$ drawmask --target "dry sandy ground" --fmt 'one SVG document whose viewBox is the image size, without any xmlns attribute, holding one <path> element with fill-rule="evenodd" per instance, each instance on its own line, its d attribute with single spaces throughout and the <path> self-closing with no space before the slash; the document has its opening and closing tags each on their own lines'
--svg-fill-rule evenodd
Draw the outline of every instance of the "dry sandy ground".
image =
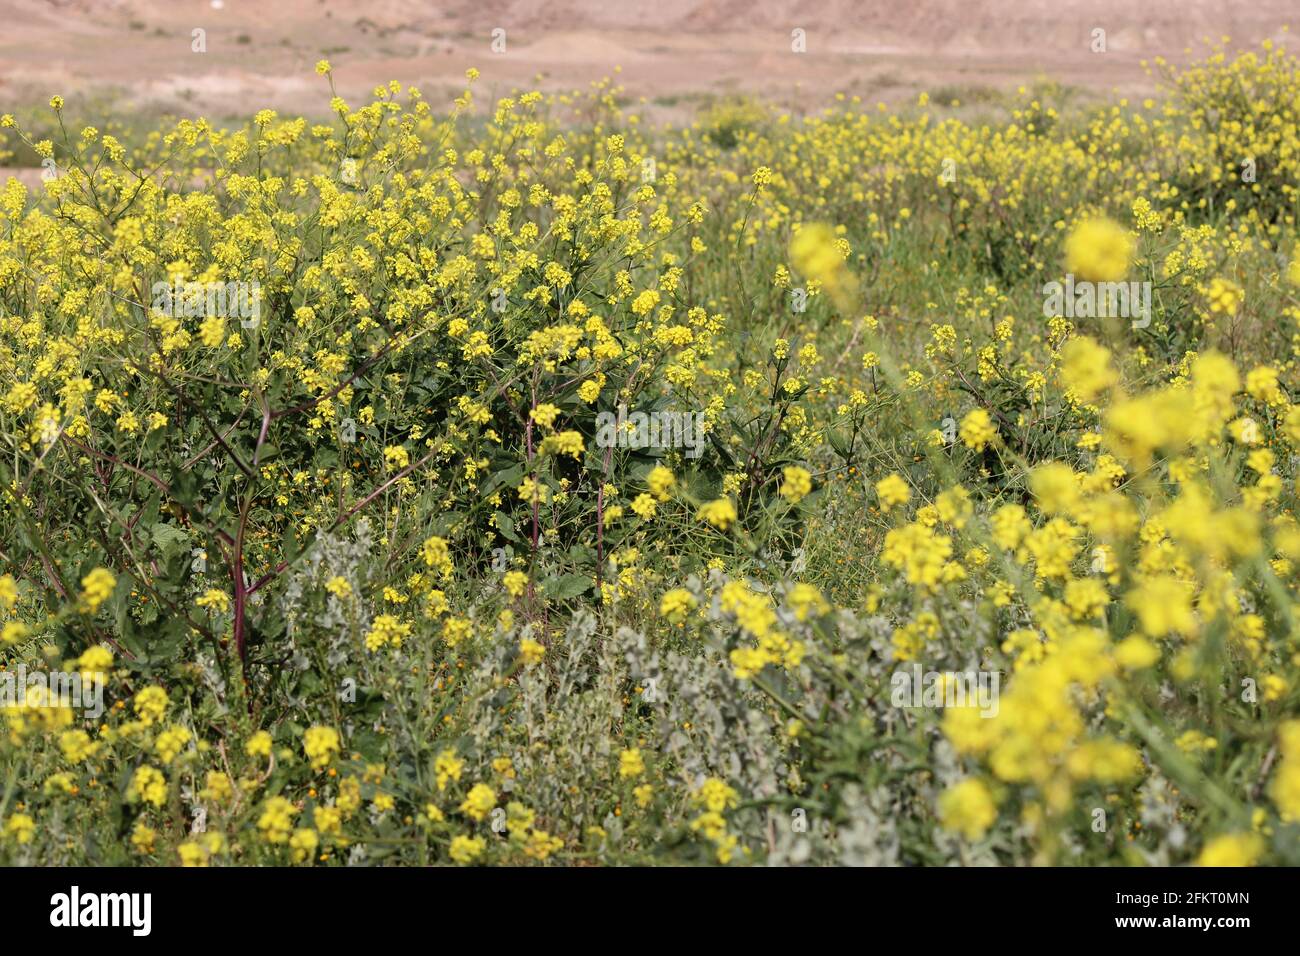
<svg viewBox="0 0 1300 956">
<path fill-rule="evenodd" d="M 1045 75 L 1088 90 L 1138 92 L 1153 86 L 1138 61 L 1158 55 L 1181 61 L 1205 39 L 1229 34 L 1237 45 L 1288 38 L 1283 27 L 1293 15 L 1300 31 L 1298 0 L 815 0 L 799 3 L 782 0 L 447 0 L 0 0 L 0 112 L 44 100 L 52 93 L 120 96 L 135 106 L 214 116 L 244 115 L 266 105 L 288 112 L 322 113 L 329 91 L 311 67 L 323 55 L 332 59 L 340 92 L 355 103 L 390 78 L 420 85 L 432 100 L 454 95 L 468 66 L 482 70 L 483 95 L 503 94 L 512 88 L 580 89 L 621 67 L 618 78 L 629 97 L 646 97 L 650 113 L 674 120 L 691 116 L 701 97 L 741 91 L 761 95 L 798 111 L 815 110 L 838 91 L 892 101 L 924 89 L 1003 88 Z M 1106 30 L 1107 53 L 1092 52 L 1093 30 Z M 192 52 L 195 29 L 205 30 L 206 52 Z M 793 30 L 804 30 L 806 52 L 793 52 Z M 493 30 L 504 30 L 505 52 L 493 52 Z"/>
</svg>

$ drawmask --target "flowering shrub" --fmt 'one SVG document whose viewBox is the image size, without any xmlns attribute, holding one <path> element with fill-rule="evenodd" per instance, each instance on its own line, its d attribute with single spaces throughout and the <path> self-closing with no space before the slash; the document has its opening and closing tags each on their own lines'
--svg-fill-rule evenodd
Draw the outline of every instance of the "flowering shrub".
<svg viewBox="0 0 1300 956">
<path fill-rule="evenodd" d="M 997 124 L 865 108 L 855 99 L 799 121 L 747 103 L 715 108 L 700 128 L 649 130 L 604 84 L 585 97 L 509 96 L 479 117 L 470 89 L 444 111 L 394 82 L 357 110 L 335 95 L 329 123 L 261 113 L 237 131 L 187 119 L 147 137 L 69 126 L 64 103 L 2 127 L 60 170 L 37 196 L 13 179 L 0 191 L 0 638 L 6 665 L 104 681 L 102 714 L 33 692 L 0 711 L 0 861 L 43 864 L 474 863 L 1300 863 L 1300 644 L 1295 507 L 1300 406 L 1293 404 L 1300 270 L 1295 261 L 1300 64 L 1273 48 L 1172 72 L 1163 100 L 1062 113 L 1026 93 Z M 1045 312 L 1043 286 L 1069 273 L 1088 283 L 1140 279 L 1153 287 L 1149 323 Z M 994 677 L 997 701 L 899 704 L 897 675 L 909 666 Z M 700 446 L 638 430 L 698 413 Z"/>
</svg>

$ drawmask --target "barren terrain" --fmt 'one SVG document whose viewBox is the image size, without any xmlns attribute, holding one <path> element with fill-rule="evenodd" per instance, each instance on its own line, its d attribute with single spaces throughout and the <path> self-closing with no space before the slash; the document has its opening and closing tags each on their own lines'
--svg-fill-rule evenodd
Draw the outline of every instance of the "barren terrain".
<svg viewBox="0 0 1300 956">
<path fill-rule="evenodd" d="M 645 97 L 651 111 L 673 119 L 689 117 L 700 98 L 738 92 L 760 95 L 797 111 L 816 109 L 837 92 L 894 101 L 926 88 L 978 92 L 1009 87 L 1045 76 L 1085 90 L 1143 92 L 1154 86 L 1140 62 L 1159 55 L 1178 60 L 1227 34 L 1235 45 L 1286 39 L 1285 25 L 1295 6 L 1285 0 L 1232 4 L 1194 0 L 1157 0 L 1140 5 L 1116 0 L 1094 2 L 922 0 L 908 4 L 822 0 L 799 4 L 772 0 L 666 0 L 651 4 L 589 0 L 485 0 L 432 3 L 419 0 L 273 0 L 0 0 L 0 104 L 7 108 L 52 93 L 119 98 L 139 107 L 221 115 L 266 105 L 289 111 L 321 112 L 325 103 L 324 83 L 311 72 L 317 58 L 330 57 L 342 95 L 360 99 L 375 85 L 394 79 L 419 84 L 431 97 L 460 88 L 465 69 L 477 66 L 492 93 L 523 85 L 558 90 L 583 87 L 615 72 L 628 97 Z M 806 53 L 792 51 L 794 30 L 804 30 Z M 1092 51 L 1097 29 L 1105 30 L 1106 52 Z M 195 30 L 202 30 L 206 52 L 193 52 Z M 504 30 L 504 51 L 493 52 L 495 30 Z"/>
</svg>

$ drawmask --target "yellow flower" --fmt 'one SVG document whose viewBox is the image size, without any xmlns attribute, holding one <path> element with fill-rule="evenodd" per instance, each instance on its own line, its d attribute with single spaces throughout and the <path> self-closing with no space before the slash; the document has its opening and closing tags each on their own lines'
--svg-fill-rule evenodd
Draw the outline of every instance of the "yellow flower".
<svg viewBox="0 0 1300 956">
<path fill-rule="evenodd" d="M 214 315 L 206 318 L 200 323 L 200 340 L 205 347 L 212 348 L 218 348 L 225 340 L 225 320 L 220 316 Z"/>
<path fill-rule="evenodd" d="M 1279 385 L 1277 370 L 1270 366 L 1260 366 L 1253 369 L 1247 374 L 1245 387 L 1247 392 L 1255 399 L 1266 404 L 1279 405 L 1285 404 L 1286 398 Z"/>
<path fill-rule="evenodd" d="M 1133 747 L 1121 742 L 1102 738 L 1081 743 L 1067 756 L 1067 768 L 1070 774 L 1077 779 L 1089 779 L 1104 783 L 1115 783 L 1130 779 L 1142 771 L 1141 755 Z"/>
<path fill-rule="evenodd" d="M 939 814 L 944 828 L 961 833 L 968 841 L 982 837 L 997 819 L 996 806 L 988 789 L 982 781 L 974 778 L 967 778 L 944 792 L 939 799 Z"/>
<path fill-rule="evenodd" d="M 957 484 L 952 488 L 945 490 L 935 499 L 934 510 L 939 520 L 958 529 L 963 528 L 973 515 L 973 508 L 968 490 Z"/>
<path fill-rule="evenodd" d="M 560 413 L 560 409 L 553 404 L 543 403 L 534 408 L 530 412 L 530 418 L 535 422 L 547 428 L 551 427 Z"/>
<path fill-rule="evenodd" d="M 665 593 L 661 599 L 659 610 L 660 616 L 675 624 L 683 622 L 689 613 L 698 603 L 690 591 L 684 588 L 674 588 Z"/>
<path fill-rule="evenodd" d="M 807 279 L 825 287 L 839 301 L 846 299 L 849 292 L 856 287 L 856 281 L 844 264 L 849 252 L 847 243 L 837 239 L 831 227 L 821 223 L 809 223 L 799 228 L 790 241 L 789 254 L 795 269 Z"/>
<path fill-rule="evenodd" d="M 623 750 L 619 759 L 619 776 L 623 779 L 634 779 L 645 773 L 645 767 L 640 750 L 636 748 Z"/>
<path fill-rule="evenodd" d="M 988 412 L 983 409 L 974 409 L 963 418 L 960 427 L 959 434 L 962 441 L 965 446 L 975 451 L 981 451 L 997 437 L 997 431 Z"/>
<path fill-rule="evenodd" d="M 402 621 L 393 615 L 382 614 L 375 617 L 364 639 L 365 646 L 368 651 L 373 652 L 387 646 L 399 649 L 403 641 L 412 632 L 412 625 Z"/>
<path fill-rule="evenodd" d="M 1293 285 L 1300 286 L 1300 256 L 1293 252 L 1293 257 L 1288 266 L 1286 274 L 1288 282 Z M 1300 247 L 1295 251 L 1300 252 Z"/>
<path fill-rule="evenodd" d="M 911 494 L 907 481 L 897 474 L 892 473 L 876 483 L 875 488 L 882 511 L 887 511 L 898 505 L 904 505 L 910 500 Z"/>
<path fill-rule="evenodd" d="M 1125 596 L 1126 604 L 1136 613 L 1145 633 L 1153 637 L 1161 637 L 1171 633 L 1193 636 L 1197 629 L 1196 619 L 1192 607 L 1189 587 L 1169 575 L 1158 575 L 1147 578 Z"/>
<path fill-rule="evenodd" d="M 137 715 L 147 722 L 154 722 L 161 719 L 165 715 L 169 702 L 166 692 L 160 686 L 152 685 L 141 690 L 134 697 L 134 708 Z"/>
<path fill-rule="evenodd" d="M 472 621 L 468 618 L 461 616 L 451 616 L 444 620 L 442 630 L 442 638 L 449 647 L 455 647 L 472 635 L 473 629 Z"/>
<path fill-rule="evenodd" d="M 1067 342 L 1061 352 L 1061 375 L 1064 382 L 1080 402 L 1090 403 L 1101 393 L 1118 382 L 1118 376 L 1110 364 L 1111 352 L 1088 337 L 1076 337 Z"/>
<path fill-rule="evenodd" d="M 520 643 L 520 656 L 526 665 L 534 665 L 538 663 L 543 659 L 545 652 L 545 647 L 538 642 L 530 638 L 523 638 Z"/>
<path fill-rule="evenodd" d="M 698 509 L 697 515 L 698 519 L 706 522 L 719 530 L 726 531 L 737 519 L 737 513 L 734 505 L 729 498 L 721 498 L 705 504 Z"/>
<path fill-rule="evenodd" d="M 594 403 L 599 396 L 603 386 L 601 380 L 597 378 L 593 378 L 586 381 L 579 387 L 578 392 L 579 397 L 585 402 L 589 404 Z"/>
<path fill-rule="evenodd" d="M 1210 283 L 1206 295 L 1211 313 L 1229 316 L 1235 315 L 1239 308 L 1244 297 L 1244 293 L 1240 286 L 1226 279 L 1215 277 Z"/>
<path fill-rule="evenodd" d="M 161 731 L 155 741 L 155 749 L 160 759 L 165 766 L 171 764 L 192 736 L 188 729 L 179 725 L 174 725 Z"/>
<path fill-rule="evenodd" d="M 341 599 L 345 599 L 352 594 L 352 588 L 348 580 L 341 576 L 333 576 L 326 582 L 325 587 L 328 592 Z"/>
<path fill-rule="evenodd" d="M 316 830 L 305 828 L 300 828 L 295 830 L 289 841 L 292 856 L 295 862 L 306 862 L 311 860 L 319 844 L 319 838 Z"/>
<path fill-rule="evenodd" d="M 1138 670 L 1150 667 L 1159 661 L 1161 656 L 1159 647 L 1146 638 L 1139 635 L 1132 635 L 1117 644 L 1115 651 L 1115 658 L 1118 664 L 1126 670 Z"/>
<path fill-rule="evenodd" d="M 14 813 L 7 820 L 3 831 L 5 836 L 11 838 L 19 845 L 31 843 L 35 832 L 35 823 L 32 817 L 24 813 Z"/>
<path fill-rule="evenodd" d="M 340 750 L 340 739 L 336 730 L 327 726 L 318 725 L 309 728 L 304 732 L 303 739 L 304 750 L 309 759 L 314 770 L 323 770 Z"/>
<path fill-rule="evenodd" d="M 59 794 L 68 794 L 76 792 L 76 786 L 73 774 L 69 772 L 61 772 L 53 774 L 47 778 L 43 786 L 43 793 L 47 796 Z"/>
<path fill-rule="evenodd" d="M 64 757 L 69 763 L 76 764 L 92 757 L 100 749 L 100 743 L 92 741 L 86 731 L 78 729 L 62 732 L 59 741 L 60 749 Z"/>
<path fill-rule="evenodd" d="M 166 800 L 167 794 L 167 782 L 161 771 L 148 765 L 138 767 L 133 775 L 127 790 L 127 798 L 131 801 L 142 801 L 151 804 L 156 807 L 161 807 Z"/>
<path fill-rule="evenodd" d="M 810 472 L 800 466 L 788 466 L 783 469 L 783 480 L 780 486 L 780 495 L 792 504 L 796 504 L 812 491 L 812 477 Z"/>
<path fill-rule="evenodd" d="M 206 771 L 205 780 L 205 785 L 200 791 L 200 797 L 205 800 L 218 803 L 226 802 L 233 794 L 233 786 L 229 776 L 222 771 Z"/>
<path fill-rule="evenodd" d="M 932 589 L 944 581 L 946 564 L 952 553 L 952 545 L 949 538 L 935 533 L 923 525 L 914 522 L 887 532 L 881 557 L 886 564 L 903 570 L 908 583 Z"/>
<path fill-rule="evenodd" d="M 480 857 L 486 848 L 486 844 L 482 837 L 471 837 L 459 835 L 452 839 L 449 848 L 450 858 L 455 862 L 461 864 L 468 864 Z"/>
<path fill-rule="evenodd" d="M 182 843 L 176 848 L 182 867 L 207 867 L 209 860 L 209 854 L 201 845 L 193 841 L 187 841 Z"/>
<path fill-rule="evenodd" d="M 208 589 L 203 595 L 196 599 L 196 606 L 211 609 L 219 613 L 226 613 L 230 607 L 230 598 L 224 591 L 217 589 Z"/>
<path fill-rule="evenodd" d="M 434 769 L 438 791 L 444 791 L 449 782 L 460 780 L 464 764 L 462 760 L 457 757 L 453 749 L 445 749 L 439 753 L 435 759 Z"/>
<path fill-rule="evenodd" d="M 1256 833 L 1236 833 L 1217 836 L 1207 842 L 1197 860 L 1197 865 L 1212 867 L 1246 867 L 1253 866 L 1265 851 L 1264 840 Z"/>
<path fill-rule="evenodd" d="M 691 799 L 698 806 L 702 807 L 709 812 L 719 814 L 738 805 L 739 795 L 733 788 L 717 777 L 709 777 L 702 782 L 698 789 L 692 792 Z"/>
<path fill-rule="evenodd" d="M 484 819 L 495 805 L 496 795 L 493 789 L 485 784 L 479 783 L 473 786 L 460 806 L 460 810 L 476 822 Z"/>
<path fill-rule="evenodd" d="M 290 838 L 293 822 L 298 810 L 288 799 L 277 795 L 268 799 L 263 806 L 263 812 L 256 825 L 266 841 L 273 844 L 285 844 Z"/>
<path fill-rule="evenodd" d="M 503 585 L 508 593 L 513 597 L 519 597 L 525 593 L 528 585 L 528 576 L 524 572 L 517 570 L 513 570 L 506 573 L 502 580 Z"/>
<path fill-rule="evenodd" d="M 552 854 L 563 848 L 563 840 L 558 837 L 554 837 L 545 831 L 539 830 L 532 830 L 526 838 L 523 849 L 524 854 L 532 859 L 545 860 Z"/>
<path fill-rule="evenodd" d="M 1107 282 L 1118 281 L 1126 276 L 1136 245 L 1128 232 L 1112 220 L 1102 217 L 1085 220 L 1077 224 L 1066 239 L 1065 250 L 1068 271 L 1079 279 L 1094 282 Z"/>
<path fill-rule="evenodd" d="M 1034 496 L 1038 508 L 1045 514 L 1071 513 L 1078 506 L 1081 496 L 1080 486 L 1071 468 L 1062 462 L 1049 462 L 1034 469 L 1030 476 L 1030 489 Z"/>
<path fill-rule="evenodd" d="M 11 574 L 0 575 L 0 607 L 6 611 L 12 613 L 16 606 L 19 595 L 15 580 Z"/>
<path fill-rule="evenodd" d="M 93 570 L 81 580 L 82 587 L 81 602 L 83 607 L 91 613 L 95 613 L 112 594 L 116 585 L 116 579 L 112 573 L 106 569 L 101 567 Z"/>
<path fill-rule="evenodd" d="M 269 758 L 272 752 L 273 740 L 270 734 L 264 730 L 260 730 L 253 733 L 245 744 L 245 754 L 256 757 Z"/>
<path fill-rule="evenodd" d="M 154 829 L 146 825 L 143 821 L 137 820 L 133 828 L 130 841 L 133 848 L 137 853 L 148 854 L 153 852 L 157 834 Z"/>
<path fill-rule="evenodd" d="M 660 501 L 664 501 L 675 484 L 675 478 L 671 470 L 662 466 L 656 466 L 647 474 L 646 483 L 650 493 Z"/>
<path fill-rule="evenodd" d="M 432 536 L 423 543 L 421 552 L 425 565 L 436 570 L 445 577 L 451 574 L 453 567 L 448 543 L 444 538 L 437 536 Z"/>
<path fill-rule="evenodd" d="M 1283 822 L 1300 822 L 1300 720 L 1294 719 L 1284 722 L 1278 729 L 1278 748 L 1282 756 L 1269 787 L 1269 795 L 1277 807 Z"/>
</svg>

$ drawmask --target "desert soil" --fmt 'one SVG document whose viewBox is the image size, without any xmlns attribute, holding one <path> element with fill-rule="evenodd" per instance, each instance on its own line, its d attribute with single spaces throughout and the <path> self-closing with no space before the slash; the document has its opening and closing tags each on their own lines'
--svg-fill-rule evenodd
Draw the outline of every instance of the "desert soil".
<svg viewBox="0 0 1300 956">
<path fill-rule="evenodd" d="M 227 118 L 269 105 L 284 112 L 319 114 L 327 109 L 328 89 L 311 67 L 323 55 L 334 63 L 339 92 L 354 103 L 391 78 L 420 86 L 430 98 L 455 95 L 469 66 L 481 70 L 484 95 L 504 94 L 512 88 L 581 89 L 615 72 L 629 99 L 645 98 L 647 111 L 669 121 L 689 118 L 703 98 L 739 92 L 760 95 L 798 112 L 815 110 L 839 92 L 892 102 L 924 90 L 1004 89 L 1046 76 L 1087 91 L 1139 94 L 1155 87 L 1140 61 L 1159 56 L 1178 61 L 1204 50 L 1203 41 L 1227 35 L 1239 46 L 1269 37 L 1285 43 L 1288 18 L 1300 12 L 1297 0 L 1086 0 L 906 0 L 886 3 L 875 0 L 656 0 L 646 3 L 617 0 L 451 0 L 445 3 L 389 0 L 0 0 L 0 111 L 42 101 L 52 95 L 118 98 L 137 107 Z M 1106 53 L 1093 52 L 1094 30 L 1106 30 Z M 204 30 L 206 52 L 192 52 L 194 30 Z M 806 53 L 792 51 L 794 30 L 804 30 Z M 492 51 L 494 30 L 504 30 L 505 52 Z"/>
</svg>

